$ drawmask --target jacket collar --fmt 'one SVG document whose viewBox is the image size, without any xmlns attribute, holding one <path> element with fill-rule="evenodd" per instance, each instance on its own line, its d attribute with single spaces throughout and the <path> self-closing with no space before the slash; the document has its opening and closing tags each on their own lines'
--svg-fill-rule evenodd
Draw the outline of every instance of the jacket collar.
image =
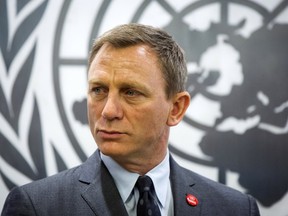
<svg viewBox="0 0 288 216">
<path fill-rule="evenodd" d="M 102 216 L 103 215 L 119 215 L 128 216 L 124 205 L 112 177 L 111 176 L 104 164 L 100 159 L 99 150 L 97 150 L 81 167 L 81 172 L 80 176 L 79 181 L 87 185 L 83 190 L 81 195 L 86 202 L 96 215 Z"/>
<path fill-rule="evenodd" d="M 96 215 L 119 215 L 128 216 L 128 215 L 120 195 L 114 182 L 112 177 L 102 161 L 101 161 L 99 149 L 90 157 L 87 160 L 81 167 L 81 173 L 79 179 L 79 181 L 85 184 L 84 188 L 81 195 L 86 202 Z M 191 172 L 179 166 L 170 155 L 170 177 L 173 197 L 174 209 L 174 216 L 193 215 L 197 216 L 201 215 L 201 211 L 203 199 L 199 189 L 195 180 L 191 174 Z M 195 196 L 199 201 L 198 205 L 194 206 L 189 205 L 186 199 L 189 194 Z"/>
<path fill-rule="evenodd" d="M 189 171 L 182 167 L 177 164 L 172 157 L 171 155 L 170 157 L 170 168 L 171 166 L 170 177 L 172 190 L 174 206 L 174 215 L 176 216 L 189 215 L 194 215 L 196 216 L 201 215 L 202 201 L 201 195 L 199 192 L 196 181 L 195 180 L 191 174 L 191 171 Z M 195 206 L 188 204 L 187 199 L 187 195 L 192 195 L 198 199 L 198 204 Z"/>
</svg>

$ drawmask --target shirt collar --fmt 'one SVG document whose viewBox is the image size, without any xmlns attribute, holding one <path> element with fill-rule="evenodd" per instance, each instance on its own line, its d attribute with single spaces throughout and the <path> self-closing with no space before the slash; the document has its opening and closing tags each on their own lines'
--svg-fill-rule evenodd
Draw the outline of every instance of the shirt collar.
<svg viewBox="0 0 288 216">
<path fill-rule="evenodd" d="M 136 182 L 140 174 L 130 172 L 122 167 L 115 161 L 112 158 L 101 153 L 101 158 L 107 168 L 112 176 L 114 180 L 123 202 L 126 202 L 129 196 L 134 188 Z M 164 207 L 168 190 L 167 190 L 170 185 L 170 179 L 169 181 L 170 172 L 169 153 L 167 153 L 163 161 L 150 171 L 146 174 L 152 179 L 157 196 L 162 207 Z"/>
<path fill-rule="evenodd" d="M 169 180 L 170 172 L 169 153 L 167 153 L 164 159 L 161 163 L 151 170 L 145 175 L 148 175 L 152 180 L 154 185 L 155 191 L 162 207 L 165 207 L 165 203 L 168 191 L 168 187 L 170 187 L 170 178 Z"/>
<path fill-rule="evenodd" d="M 121 197 L 124 202 L 127 200 L 131 192 L 132 191 L 139 176 L 139 174 L 130 172 L 125 169 L 122 167 L 115 161 L 112 158 L 101 153 L 101 158 L 113 178 Z"/>
</svg>

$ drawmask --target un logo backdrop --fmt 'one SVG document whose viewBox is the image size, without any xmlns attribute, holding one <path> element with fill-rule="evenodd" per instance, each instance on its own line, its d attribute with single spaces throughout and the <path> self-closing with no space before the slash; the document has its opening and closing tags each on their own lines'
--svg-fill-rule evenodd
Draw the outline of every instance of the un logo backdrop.
<svg viewBox="0 0 288 216">
<path fill-rule="evenodd" d="M 87 127 L 86 106 L 86 77 L 88 52 L 94 38 L 105 31 L 119 24 L 134 22 L 158 26 L 170 32 L 186 52 L 189 74 L 187 88 L 191 96 L 191 104 L 183 121 L 179 126 L 172 128 L 169 149 L 180 164 L 210 178 L 251 194 L 257 199 L 262 215 L 288 216 L 288 190 L 288 60 L 288 0 L 282 0 L 179 0 L 106 0 L 40 1 L 0 0 L 0 154 L 0 211 L 8 192 L 12 187 L 45 177 L 74 166 L 85 160 L 97 148 Z"/>
</svg>

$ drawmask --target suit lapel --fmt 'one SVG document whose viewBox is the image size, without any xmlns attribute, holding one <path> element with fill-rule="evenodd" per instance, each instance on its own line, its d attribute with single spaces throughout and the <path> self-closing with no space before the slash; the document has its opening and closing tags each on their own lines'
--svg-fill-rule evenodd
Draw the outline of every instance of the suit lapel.
<svg viewBox="0 0 288 216">
<path fill-rule="evenodd" d="M 94 214 L 100 216 L 104 215 L 110 216 L 114 215 L 121 216 L 128 216 L 128 215 L 122 200 L 112 177 L 100 158 L 98 149 L 82 166 L 82 171 L 79 180 L 84 185 L 83 190 L 81 195 L 87 204 L 92 210 Z M 191 172 L 181 167 L 170 157 L 170 163 L 171 171 L 170 175 L 174 206 L 174 215 L 177 216 L 189 215 L 200 216 L 201 213 L 203 197 L 201 197 L 201 193 L 197 190 L 197 185 L 191 174 Z M 187 194 L 192 194 L 199 200 L 199 204 L 194 207 L 188 204 L 186 200 Z"/>
<path fill-rule="evenodd" d="M 192 178 L 191 173 L 181 167 L 175 162 L 171 156 L 170 157 L 170 164 L 171 170 L 170 177 L 173 196 L 174 208 L 174 215 L 177 216 L 190 215 L 197 216 L 201 215 L 202 201 L 201 197 L 198 191 L 197 190 L 197 185 L 194 179 Z M 189 193 L 190 194 L 196 197 L 199 201 L 198 205 L 194 206 L 189 205 L 187 202 L 186 197 Z"/>
<path fill-rule="evenodd" d="M 100 216 L 105 215 L 119 215 L 123 216 L 127 215 L 128 216 L 125 207 L 115 184 L 112 177 L 100 158 L 99 151 L 97 150 L 83 165 L 83 170 L 79 180 L 87 185 L 81 195 L 86 202 L 96 215 Z"/>
</svg>

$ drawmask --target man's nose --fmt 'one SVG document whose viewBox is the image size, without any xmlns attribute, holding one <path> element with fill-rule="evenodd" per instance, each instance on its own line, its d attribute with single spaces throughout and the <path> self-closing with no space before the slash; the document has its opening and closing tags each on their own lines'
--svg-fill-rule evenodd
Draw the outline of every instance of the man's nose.
<svg viewBox="0 0 288 216">
<path fill-rule="evenodd" d="M 121 98 L 117 95 L 113 94 L 109 94 L 106 100 L 106 102 L 104 106 L 102 111 L 102 115 L 105 119 L 109 120 L 120 119 L 123 117 L 123 111 L 120 99 Z"/>
</svg>

